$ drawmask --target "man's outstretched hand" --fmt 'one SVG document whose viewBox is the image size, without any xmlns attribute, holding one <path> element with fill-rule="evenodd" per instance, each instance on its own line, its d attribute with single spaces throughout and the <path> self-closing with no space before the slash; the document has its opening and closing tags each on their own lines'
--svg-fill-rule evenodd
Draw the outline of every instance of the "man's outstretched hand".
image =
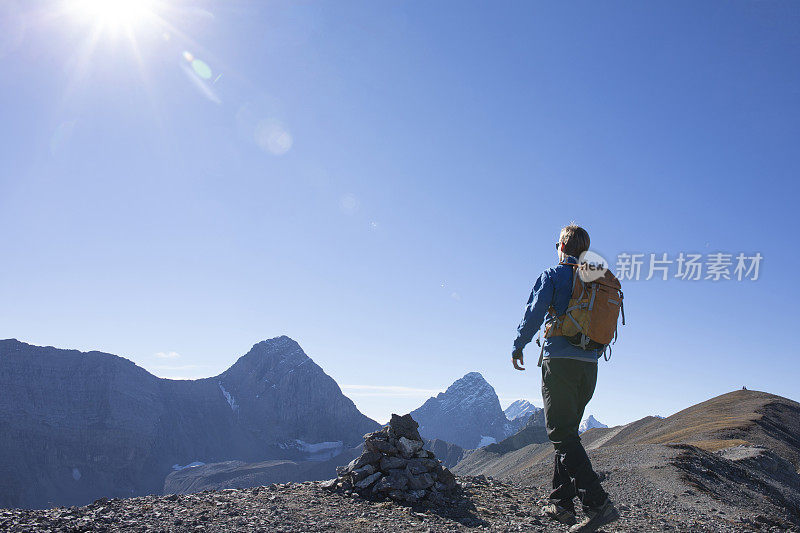
<svg viewBox="0 0 800 533">
<path fill-rule="evenodd" d="M 512 353 L 512 363 L 514 368 L 523 372 L 526 369 L 522 365 L 524 364 L 523 359 L 523 354 L 521 349 L 515 349 Z"/>
</svg>

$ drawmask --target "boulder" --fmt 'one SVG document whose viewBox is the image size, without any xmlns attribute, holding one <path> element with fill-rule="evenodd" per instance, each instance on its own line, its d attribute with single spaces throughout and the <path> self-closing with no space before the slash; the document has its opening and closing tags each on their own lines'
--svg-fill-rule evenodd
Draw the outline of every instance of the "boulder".
<svg viewBox="0 0 800 533">
<path fill-rule="evenodd" d="M 439 464 L 437 460 L 414 458 L 407 461 L 408 469 L 414 474 L 420 474 L 425 472 L 429 472 L 435 469 Z"/>
<path fill-rule="evenodd" d="M 423 490 L 429 488 L 434 485 L 434 481 L 431 475 L 427 473 L 425 473 L 418 475 L 414 475 L 407 472 L 408 487 L 413 490 Z"/>
<path fill-rule="evenodd" d="M 365 489 L 371 485 L 375 482 L 382 476 L 382 472 L 376 472 L 355 483 L 355 487 L 361 489 Z"/>
<path fill-rule="evenodd" d="M 404 468 L 409 461 L 401 457 L 395 456 L 383 456 L 380 461 L 380 470 L 385 472 L 392 469 Z"/>
<path fill-rule="evenodd" d="M 348 464 L 344 472 L 351 472 L 360 468 L 368 464 L 374 463 L 379 461 L 382 455 L 378 452 L 370 452 L 366 451 Z"/>
<path fill-rule="evenodd" d="M 416 501 L 425 497 L 427 493 L 427 491 L 423 490 L 410 490 L 412 491 L 408 491 L 407 496 L 410 502 L 411 501 Z"/>
<path fill-rule="evenodd" d="M 438 481 L 442 483 L 446 488 L 447 490 L 451 490 L 457 486 L 457 482 L 454 476 L 450 470 L 444 468 L 439 472 L 437 472 L 438 476 Z"/>
<path fill-rule="evenodd" d="M 375 466 L 368 464 L 358 469 L 351 472 L 351 477 L 354 483 L 356 483 L 375 473 L 376 471 Z"/>
<path fill-rule="evenodd" d="M 405 490 L 408 484 L 408 478 L 402 470 L 393 470 L 391 474 L 382 477 L 375 486 L 374 490 L 378 492 L 388 492 L 396 490 L 402 491 Z"/>
<path fill-rule="evenodd" d="M 422 447 L 424 443 L 420 440 L 411 440 L 404 436 L 398 439 L 397 448 L 404 457 L 409 458 L 413 457 L 415 453 L 419 451 Z"/>
<path fill-rule="evenodd" d="M 393 414 L 388 425 L 388 435 L 397 439 L 405 437 L 411 440 L 421 441 L 422 439 L 418 430 L 419 424 L 408 414 L 401 416 Z"/>
<path fill-rule="evenodd" d="M 388 440 L 388 426 L 381 429 L 364 435 L 364 440 L 373 440 L 377 439 Z"/>
<path fill-rule="evenodd" d="M 397 453 L 397 448 L 391 444 L 388 440 L 376 439 L 371 440 L 365 440 L 365 448 L 371 452 L 376 452 L 381 454 L 392 455 Z"/>
</svg>

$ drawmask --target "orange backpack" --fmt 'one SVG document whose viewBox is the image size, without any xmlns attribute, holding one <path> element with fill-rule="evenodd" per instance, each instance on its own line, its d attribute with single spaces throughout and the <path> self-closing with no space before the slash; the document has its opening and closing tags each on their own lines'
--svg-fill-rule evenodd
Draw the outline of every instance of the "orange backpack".
<svg viewBox="0 0 800 533">
<path fill-rule="evenodd" d="M 572 295 L 564 315 L 557 316 L 553 307 L 548 310 L 548 317 L 545 324 L 545 337 L 564 336 L 572 345 L 587 350 L 600 350 L 604 356 L 609 346 L 617 337 L 617 324 L 620 314 L 622 315 L 622 324 L 625 325 L 623 302 L 623 293 L 619 281 L 609 269 L 600 277 L 591 281 L 584 281 L 580 271 L 590 269 L 589 265 L 585 263 L 579 265 L 563 262 L 559 264 L 574 266 Z M 607 360 L 611 358 L 609 353 Z"/>
</svg>

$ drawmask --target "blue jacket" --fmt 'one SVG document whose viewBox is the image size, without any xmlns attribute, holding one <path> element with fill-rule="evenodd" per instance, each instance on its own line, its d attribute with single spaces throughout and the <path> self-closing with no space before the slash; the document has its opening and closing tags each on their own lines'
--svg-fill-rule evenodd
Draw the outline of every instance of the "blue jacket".
<svg viewBox="0 0 800 533">
<path fill-rule="evenodd" d="M 518 328 L 518 334 L 514 344 L 515 350 L 524 348 L 532 339 L 543 323 L 548 309 L 552 306 L 559 316 L 565 313 L 572 294 L 572 290 L 574 267 L 563 265 L 558 265 L 544 271 L 537 279 L 527 303 L 524 316 Z M 584 350 L 572 345 L 561 335 L 548 338 L 541 338 L 544 344 L 543 351 L 543 358 L 554 358 L 559 357 L 575 359 L 596 363 L 600 355 L 599 350 Z M 577 264 L 576 257 L 568 256 L 567 262 Z"/>
</svg>

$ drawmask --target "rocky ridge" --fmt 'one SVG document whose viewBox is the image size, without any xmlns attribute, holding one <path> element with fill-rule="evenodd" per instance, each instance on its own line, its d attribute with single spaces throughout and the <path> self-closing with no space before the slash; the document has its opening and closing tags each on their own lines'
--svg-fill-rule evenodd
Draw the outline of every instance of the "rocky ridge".
<svg viewBox="0 0 800 533">
<path fill-rule="evenodd" d="M 484 532 L 563 532 L 565 527 L 539 516 L 539 509 L 546 500 L 547 488 L 520 484 L 479 476 L 458 477 L 462 489 L 460 497 L 439 503 L 422 501 L 412 504 L 390 500 L 380 501 L 363 497 L 357 492 L 334 491 L 324 488 L 323 482 L 285 483 L 253 488 L 203 492 L 187 495 L 149 496 L 126 499 L 102 499 L 83 507 L 62 507 L 44 510 L 0 509 L 0 530 L 11 532 L 51 531 L 58 533 L 71 533 L 79 531 L 108 532 L 241 532 L 382 532 L 409 531 L 423 533 Z M 717 533 L 800 531 L 796 526 L 756 513 L 753 518 L 738 516 L 733 512 L 723 512 L 723 508 L 696 504 L 688 509 L 679 511 L 673 506 L 671 494 L 644 491 L 632 485 L 625 498 L 612 494 L 623 517 L 605 532 L 658 532 L 669 531 Z"/>
</svg>

